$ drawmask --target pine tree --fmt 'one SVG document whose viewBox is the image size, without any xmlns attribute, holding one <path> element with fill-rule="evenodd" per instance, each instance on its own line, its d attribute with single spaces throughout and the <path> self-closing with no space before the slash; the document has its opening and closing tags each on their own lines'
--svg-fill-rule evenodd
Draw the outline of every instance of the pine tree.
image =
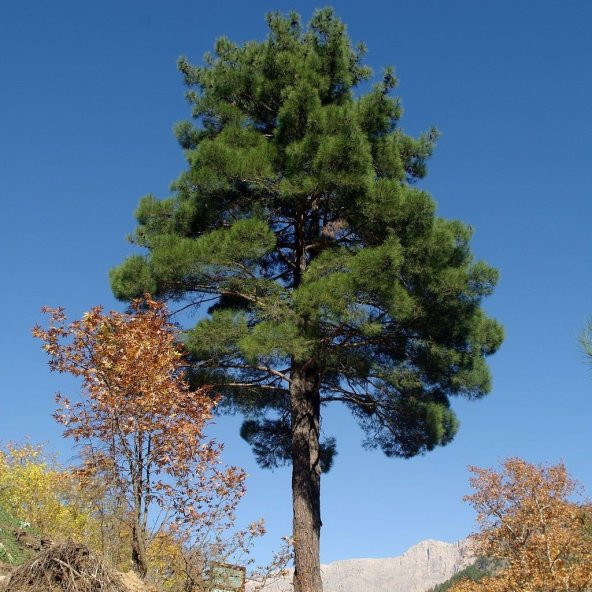
<svg viewBox="0 0 592 592">
<path fill-rule="evenodd" d="M 394 457 L 411 457 L 452 441 L 459 424 L 448 403 L 451 395 L 479 398 L 490 390 L 490 376 L 484 357 L 495 352 L 502 340 L 502 327 L 483 313 L 480 300 L 492 292 L 498 276 L 494 269 L 473 259 L 469 246 L 471 231 L 465 224 L 436 217 L 434 201 L 414 183 L 424 175 L 437 133 L 433 130 L 413 139 L 398 127 L 402 107 L 391 93 L 397 82 L 391 68 L 385 70 L 381 80 L 365 93 L 358 90 L 373 74 L 363 63 L 364 45 L 352 46 L 344 25 L 330 9 L 321 9 L 305 28 L 297 15 L 267 14 L 268 39 L 238 45 L 222 37 L 200 67 L 179 59 L 196 125 L 186 121 L 175 130 L 189 165 L 172 186 L 172 196 L 161 201 L 150 195 L 142 199 L 136 213 L 138 227 L 132 240 L 148 253 L 131 257 L 110 273 L 113 291 L 122 301 L 147 293 L 195 307 L 211 302 L 208 314 L 187 332 L 186 342 L 193 359 L 194 384 L 215 384 L 230 410 L 242 412 L 246 418 L 241 431 L 263 468 L 292 463 L 296 592 L 321 591 L 319 552 L 321 472 L 329 470 L 335 451 L 335 440 L 320 438 L 321 408 L 333 401 L 346 404 L 367 433 L 366 444 Z"/>
</svg>

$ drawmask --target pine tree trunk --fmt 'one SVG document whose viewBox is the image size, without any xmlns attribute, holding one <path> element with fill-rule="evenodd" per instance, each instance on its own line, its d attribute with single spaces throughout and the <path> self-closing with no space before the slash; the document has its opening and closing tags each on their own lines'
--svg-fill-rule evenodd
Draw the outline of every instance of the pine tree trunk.
<svg viewBox="0 0 592 592">
<path fill-rule="evenodd" d="M 319 374 L 316 368 L 293 364 L 291 374 L 292 451 L 293 528 L 295 564 L 294 581 L 294 592 L 322 592 L 322 586 L 320 570 L 320 531 L 321 527 L 320 506 L 320 481 L 321 473 L 319 449 L 320 416 Z"/>
</svg>

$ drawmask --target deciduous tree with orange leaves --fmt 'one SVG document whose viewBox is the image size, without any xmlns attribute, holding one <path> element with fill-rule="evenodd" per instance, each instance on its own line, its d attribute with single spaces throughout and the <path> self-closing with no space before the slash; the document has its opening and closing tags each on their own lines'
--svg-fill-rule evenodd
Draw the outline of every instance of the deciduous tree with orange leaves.
<svg viewBox="0 0 592 592">
<path fill-rule="evenodd" d="M 166 535 L 187 546 L 200 542 L 218 550 L 222 548 L 223 533 L 233 524 L 236 505 L 244 493 L 245 472 L 235 467 L 222 467 L 220 459 L 221 446 L 204 438 L 204 428 L 211 418 L 215 399 L 203 388 L 191 392 L 184 374 L 185 360 L 178 339 L 176 328 L 168 321 L 166 306 L 147 297 L 134 302 L 130 313 L 111 312 L 106 315 L 101 307 L 94 307 L 79 320 L 68 322 L 62 308 L 43 308 L 50 320 L 48 329 L 36 326 L 33 335 L 43 341 L 51 370 L 82 378 L 83 397 L 77 403 L 57 393 L 56 398 L 59 407 L 54 416 L 64 427 L 64 435 L 85 446 L 83 470 L 91 474 L 109 475 L 114 486 L 121 491 L 129 507 L 125 514 L 131 534 L 133 567 L 143 577 L 148 571 L 148 546 Z M 257 536 L 263 528 L 255 524 L 247 531 Z"/>
<path fill-rule="evenodd" d="M 590 528 L 592 513 L 590 505 L 578 497 L 579 490 L 577 484 L 569 475 L 564 465 L 534 465 L 516 457 L 505 460 L 500 471 L 471 467 L 472 476 L 470 481 L 475 492 L 465 498 L 475 509 L 480 530 L 474 537 L 476 553 L 481 556 L 498 559 L 501 566 L 498 572 L 477 582 L 464 580 L 452 588 L 453 592 L 582 592 L 592 590 L 592 539 Z"/>
</svg>

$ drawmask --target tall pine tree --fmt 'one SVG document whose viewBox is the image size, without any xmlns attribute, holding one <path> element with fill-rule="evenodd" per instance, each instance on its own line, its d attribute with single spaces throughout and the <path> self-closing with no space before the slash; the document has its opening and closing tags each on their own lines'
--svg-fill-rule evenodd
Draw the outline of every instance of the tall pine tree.
<svg viewBox="0 0 592 592">
<path fill-rule="evenodd" d="M 318 592 L 322 589 L 319 557 L 321 473 L 330 468 L 335 450 L 334 439 L 320 440 L 321 409 L 331 402 L 345 403 L 366 431 L 366 444 L 394 457 L 411 457 L 452 441 L 459 424 L 448 402 L 451 395 L 479 398 L 490 390 L 490 376 L 484 357 L 495 352 L 502 340 L 502 328 L 480 310 L 481 299 L 493 292 L 497 271 L 473 259 L 469 247 L 471 231 L 465 224 L 436 217 L 433 199 L 413 183 L 424 176 L 436 136 L 435 130 L 413 139 L 399 129 L 400 104 L 390 93 L 397 83 L 391 69 L 366 94 L 354 90 L 372 76 L 363 62 L 364 46 L 353 47 L 343 24 L 329 8 L 317 11 L 306 28 L 297 15 L 268 14 L 268 39 L 239 45 L 221 37 L 201 67 L 179 60 L 196 124 L 184 121 L 175 131 L 189 163 L 165 200 L 144 196 L 135 215 L 139 224 L 132 241 L 148 250 L 145 256 L 132 256 L 110 273 L 115 296 L 125 301 L 146 292 L 197 307 L 210 302 L 209 312 L 187 333 L 187 345 L 194 363 L 192 379 L 198 384 L 216 384 L 230 409 L 246 415 L 241 432 L 263 467 L 292 463 L 295 592 Z"/>
</svg>

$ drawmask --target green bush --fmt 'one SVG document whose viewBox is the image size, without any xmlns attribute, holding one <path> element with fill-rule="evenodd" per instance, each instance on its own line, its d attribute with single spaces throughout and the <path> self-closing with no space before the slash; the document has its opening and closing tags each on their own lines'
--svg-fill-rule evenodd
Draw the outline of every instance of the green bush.
<svg viewBox="0 0 592 592">
<path fill-rule="evenodd" d="M 489 575 L 491 575 L 494 569 L 493 561 L 483 558 L 479 558 L 476 562 L 457 573 L 448 580 L 432 588 L 429 592 L 446 592 L 463 579 L 468 579 L 474 581 L 478 581 Z"/>
</svg>

